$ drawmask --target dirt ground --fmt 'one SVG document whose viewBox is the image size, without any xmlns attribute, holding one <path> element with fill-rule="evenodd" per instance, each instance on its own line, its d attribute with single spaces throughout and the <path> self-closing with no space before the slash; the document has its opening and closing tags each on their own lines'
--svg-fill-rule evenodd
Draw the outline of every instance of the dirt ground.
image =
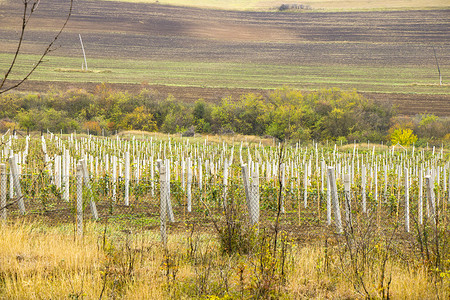
<svg viewBox="0 0 450 300">
<path fill-rule="evenodd" d="M 69 24 L 60 40 L 65 55 L 81 55 L 78 34 L 82 34 L 84 43 L 89 46 L 88 56 L 139 59 L 170 59 L 205 61 L 224 61 L 303 65 L 314 64 L 339 64 L 385 66 L 399 65 L 408 66 L 426 65 L 435 66 L 431 44 L 437 48 L 442 65 L 450 62 L 450 33 L 448 29 L 450 22 L 449 10 L 313 13 L 248 12 L 211 10 L 150 4 L 103 1 L 76 1 Z M 67 2 L 52 0 L 41 6 L 28 25 L 33 29 L 26 36 L 25 51 L 40 53 L 39 47 L 56 29 L 56 25 L 62 23 L 64 14 L 67 10 Z M 9 1 L 7 5 L 0 5 L 0 43 L 2 52 L 12 51 L 16 45 L 22 10 L 21 2 Z"/>
<path fill-rule="evenodd" d="M 432 47 L 436 48 L 445 82 L 450 60 L 450 10 L 429 10 L 311 13 L 250 12 L 210 10 L 152 4 L 81 0 L 75 2 L 74 11 L 67 28 L 58 43 L 62 46 L 57 52 L 72 57 L 81 55 L 78 34 L 82 34 L 84 43 L 89 45 L 88 57 L 131 59 L 215 62 L 262 63 L 285 65 L 333 65 L 383 67 L 387 66 L 436 68 Z M 25 35 L 24 53 L 38 54 L 54 33 L 58 24 L 62 24 L 64 14 L 67 10 L 67 2 L 51 0 L 41 5 L 30 23 L 30 31 Z M 401 113 L 410 115 L 426 112 L 450 116 L 450 95 L 388 94 L 367 93 L 366 97 L 381 101 L 388 101 L 396 105 Z M 21 8 L 22 2 L 10 1 L 0 4 L 0 48 L 2 53 L 12 53 L 15 48 L 20 27 Z M 210 101 L 217 101 L 228 95 L 236 96 L 254 90 L 190 87 L 149 86 L 163 93 L 172 94 L 177 98 L 192 102 L 201 98 Z M 75 86 L 91 90 L 93 84 L 54 83 L 30 82 L 21 89 L 44 92 L 50 84 L 61 88 Z M 122 84 L 117 88 L 137 91 L 143 86 Z"/>
</svg>

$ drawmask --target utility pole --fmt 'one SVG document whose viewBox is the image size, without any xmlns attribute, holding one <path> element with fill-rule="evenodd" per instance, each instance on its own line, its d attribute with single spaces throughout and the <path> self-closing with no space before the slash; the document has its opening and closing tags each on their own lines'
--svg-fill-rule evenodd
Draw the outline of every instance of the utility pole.
<svg viewBox="0 0 450 300">
<path fill-rule="evenodd" d="M 85 70 L 88 70 L 87 62 L 84 48 L 81 36 L 81 34 L 79 34 L 79 37 L 81 45 L 84 58 L 84 62 Z M 82 64 L 82 68 L 83 70 L 83 66 Z"/>
<path fill-rule="evenodd" d="M 438 71 L 439 77 L 439 84 L 441 87 L 442 83 L 442 78 L 439 65 L 436 53 L 434 46 L 433 45 L 433 50 L 436 63 Z"/>
</svg>

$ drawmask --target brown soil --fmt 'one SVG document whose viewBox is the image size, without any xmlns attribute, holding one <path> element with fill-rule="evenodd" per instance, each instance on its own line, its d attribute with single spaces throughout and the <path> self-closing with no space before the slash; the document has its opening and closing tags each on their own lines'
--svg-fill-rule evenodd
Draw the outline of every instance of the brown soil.
<svg viewBox="0 0 450 300">
<path fill-rule="evenodd" d="M 300 65 L 350 65 L 378 67 L 391 66 L 407 67 L 422 66 L 435 70 L 435 60 L 431 44 L 436 49 L 445 79 L 450 60 L 450 10 L 359 12 L 313 13 L 246 12 L 210 10 L 150 4 L 104 1 L 75 1 L 74 12 L 69 24 L 59 42 L 62 47 L 56 52 L 72 57 L 81 55 L 78 33 L 82 33 L 89 57 L 102 58 L 127 58 L 131 59 L 196 61 L 258 63 Z M 41 5 L 30 23 L 30 31 L 25 35 L 24 53 L 40 53 L 55 32 L 58 25 L 64 21 L 62 17 L 67 10 L 67 2 L 51 0 Z M 450 95 L 384 94 L 366 94 L 367 97 L 382 101 L 389 101 L 398 106 L 400 113 L 411 114 L 427 112 L 450 116 Z M 0 46 L 1 52 L 12 52 L 16 44 L 21 22 L 22 1 L 10 1 L 0 5 Z M 162 93 L 169 93 L 180 99 L 194 101 L 200 98 L 210 101 L 216 101 L 227 95 L 237 96 L 253 90 L 188 87 L 150 86 Z M 52 83 L 30 82 L 22 88 L 43 92 L 51 85 L 61 87 L 80 86 L 86 89 L 92 89 L 93 84 Z M 121 84 L 116 86 L 121 89 L 138 90 L 142 86 Z"/>
<path fill-rule="evenodd" d="M 304 65 L 311 64 L 342 64 L 380 66 L 393 65 L 411 66 L 426 65 L 434 68 L 435 63 L 431 44 L 438 50 L 441 64 L 448 64 L 450 56 L 449 10 L 372 12 L 311 13 L 249 12 L 210 10 L 160 5 L 102 1 L 77 1 L 70 21 L 60 41 L 65 55 L 81 55 L 78 34 L 82 34 L 89 56 L 140 59 L 170 59 L 205 61 L 225 61 Z M 56 30 L 57 25 L 62 23 L 64 14 L 67 9 L 65 2 L 51 0 L 46 5 L 42 5 L 30 22 L 30 31 L 26 38 L 25 49 L 32 53 L 40 53 L 40 49 Z M 0 44 L 2 51 L 11 51 L 17 40 L 17 34 L 21 24 L 21 2 L 11 1 L 0 7 Z"/>
</svg>

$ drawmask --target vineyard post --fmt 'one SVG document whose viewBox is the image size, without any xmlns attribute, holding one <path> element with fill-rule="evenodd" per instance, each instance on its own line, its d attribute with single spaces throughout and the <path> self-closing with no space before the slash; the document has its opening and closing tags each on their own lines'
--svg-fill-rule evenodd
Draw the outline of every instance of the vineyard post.
<svg viewBox="0 0 450 300">
<path fill-rule="evenodd" d="M 443 192 L 447 191 L 447 165 L 444 165 L 443 168 L 443 184 L 444 184 L 443 188 Z M 445 193 L 444 196 L 445 198 Z"/>
<path fill-rule="evenodd" d="M 185 182 L 185 178 L 186 162 L 184 158 L 185 157 L 182 157 L 181 166 L 181 178 L 182 190 L 185 191 L 186 186 Z"/>
<path fill-rule="evenodd" d="M 117 182 L 117 158 L 118 157 L 114 156 L 112 158 L 112 198 L 114 202 L 117 200 L 116 192 Z"/>
<path fill-rule="evenodd" d="M 280 189 L 281 199 L 281 213 L 285 213 L 284 201 L 284 197 L 285 179 L 285 163 L 281 163 L 280 167 L 281 169 L 281 184 Z M 300 211 L 300 206 L 299 209 Z"/>
<path fill-rule="evenodd" d="M 252 178 L 250 196 L 251 194 L 250 203 L 250 214 L 251 224 L 252 226 L 256 225 L 259 221 L 259 217 L 260 213 L 259 208 L 259 165 L 257 162 L 255 165 L 255 170 L 252 174 Z"/>
<path fill-rule="evenodd" d="M 247 164 L 243 164 L 241 167 L 242 171 L 242 175 L 244 188 L 246 197 L 246 200 L 248 211 L 251 219 L 252 214 L 251 211 L 251 194 L 250 196 L 251 189 L 249 185 L 249 178 Z"/>
<path fill-rule="evenodd" d="M 198 182 L 200 191 L 204 190 L 203 189 L 202 180 L 202 162 L 200 156 L 198 159 Z"/>
<path fill-rule="evenodd" d="M 433 180 L 431 175 L 427 175 L 426 177 L 425 175 L 426 183 L 427 195 L 427 199 L 430 215 L 429 217 L 434 219 L 436 222 L 436 213 L 435 198 L 434 185 Z"/>
<path fill-rule="evenodd" d="M 12 169 L 10 166 L 9 188 L 9 198 L 12 199 L 14 198 L 14 182 L 13 178 L 14 178 L 12 173 Z M 15 159 L 14 153 L 12 149 L 9 150 L 10 154 L 10 157 L 13 157 Z M 8 155 L 8 153 L 5 154 Z"/>
<path fill-rule="evenodd" d="M 419 171 L 418 186 L 418 220 L 420 225 L 424 224 L 423 223 L 423 167 L 421 167 Z"/>
<path fill-rule="evenodd" d="M 443 202 L 446 204 L 444 207 L 445 207 L 444 212 L 448 211 L 447 210 L 446 208 L 447 208 L 447 204 L 449 204 L 450 202 L 450 161 L 447 165 L 447 170 L 446 175 L 448 171 L 448 176 L 447 193 L 447 202 Z M 447 220 L 447 214 L 445 214 L 445 220 Z"/>
<path fill-rule="evenodd" d="M 150 161 L 150 171 L 151 189 L 151 194 L 153 198 L 155 195 L 155 188 L 154 171 L 154 158 L 155 157 L 151 156 Z"/>
<path fill-rule="evenodd" d="M 398 221 L 399 209 L 399 203 L 400 195 L 401 177 L 401 166 L 397 166 L 396 171 L 397 169 L 397 193 L 396 210 L 397 219 Z"/>
<path fill-rule="evenodd" d="M 2 208 L 1 215 L 1 220 L 6 221 L 7 215 L 6 201 L 7 189 L 7 180 L 6 165 L 4 164 L 0 164 L 0 207 Z"/>
<path fill-rule="evenodd" d="M 125 183 L 124 181 L 125 187 L 125 191 L 124 196 L 125 206 L 129 206 L 129 193 L 130 175 L 130 155 L 128 151 L 125 154 L 125 172 L 124 177 Z"/>
<path fill-rule="evenodd" d="M 326 169 L 326 165 L 324 160 L 322 158 L 321 163 L 320 173 L 321 175 L 321 192 L 323 195 L 324 191 L 324 174 Z"/>
<path fill-rule="evenodd" d="M 166 185 L 167 178 L 166 173 L 166 169 L 165 165 L 163 165 L 161 160 L 158 160 L 159 171 L 160 175 L 160 229 L 161 239 L 165 247 L 167 244 L 167 234 L 166 230 L 167 206 L 166 194 L 167 190 Z"/>
<path fill-rule="evenodd" d="M 223 207 L 225 208 L 227 205 L 227 194 L 228 176 L 228 162 L 226 157 L 224 162 L 223 181 Z"/>
<path fill-rule="evenodd" d="M 307 204 L 308 188 L 308 165 L 305 161 L 304 170 L 304 196 L 303 194 L 304 202 L 304 208 L 307 208 Z"/>
<path fill-rule="evenodd" d="M 355 175 L 355 166 L 354 159 L 355 159 L 353 155 L 352 159 L 351 168 L 351 173 L 350 171 L 351 177 L 351 183 L 352 185 L 356 182 L 354 182 L 355 178 L 354 173 Z"/>
<path fill-rule="evenodd" d="M 378 166 L 376 161 L 375 160 L 374 167 L 373 177 L 374 185 L 374 200 L 377 205 L 377 222 L 378 226 L 380 226 L 381 218 L 381 212 L 382 208 L 381 203 L 381 198 L 378 197 Z M 375 147 L 374 146 L 373 155 L 374 156 Z"/>
<path fill-rule="evenodd" d="M 383 164 L 384 186 L 384 198 L 387 199 L 387 195 L 388 179 L 388 171 L 387 164 L 385 163 Z"/>
<path fill-rule="evenodd" d="M 26 211 L 25 212 L 25 207 L 19 179 L 18 169 L 16 161 L 14 156 L 9 157 L 9 161 L 11 173 L 13 183 L 16 196 L 18 200 L 19 209 L 21 214 L 24 215 Z"/>
<path fill-rule="evenodd" d="M 449 179 L 447 183 L 447 175 L 450 170 L 450 161 L 444 168 L 444 190 L 448 192 L 449 196 L 448 199 L 450 202 L 450 176 L 449 176 L 448 180 Z"/>
<path fill-rule="evenodd" d="M 351 217 L 351 188 L 350 190 L 351 184 L 350 174 L 345 174 L 344 177 L 344 195 L 345 201 L 344 199 L 345 205 L 345 211 L 346 223 L 348 227 L 351 227 L 352 222 Z"/>
<path fill-rule="evenodd" d="M 405 228 L 406 232 L 409 232 L 410 231 L 409 212 L 409 171 L 407 167 L 405 167 L 405 174 L 404 178 L 405 182 Z"/>
<path fill-rule="evenodd" d="M 448 183 L 446 187 L 447 189 L 447 201 L 444 201 L 444 206 L 443 211 L 445 212 L 444 215 L 444 229 L 447 222 L 447 218 L 448 214 L 446 213 L 447 211 L 447 206 L 450 202 L 450 161 L 447 165 L 447 170 L 445 173 L 449 172 L 448 177 Z"/>
<path fill-rule="evenodd" d="M 318 223 L 320 223 L 321 215 L 321 198 L 322 194 L 320 191 L 320 187 L 319 174 L 316 172 L 320 172 L 320 167 L 318 167 L 318 171 L 317 168 L 315 172 L 316 177 L 315 175 L 317 186 L 317 205 L 318 219 Z M 315 165 L 318 166 L 318 165 L 319 164 Z"/>
<path fill-rule="evenodd" d="M 166 190 L 166 203 L 169 220 L 170 222 L 174 222 L 175 221 L 171 203 L 170 192 L 170 181 L 171 177 L 170 166 L 170 161 L 171 160 L 167 159 L 165 161 L 166 175 L 166 180 L 165 184 Z"/>
<path fill-rule="evenodd" d="M 80 162 L 77 164 L 76 173 L 76 193 L 77 197 L 76 199 L 77 203 L 76 207 L 77 229 L 77 234 L 80 236 L 84 235 L 83 234 L 83 175 L 82 166 Z"/>
<path fill-rule="evenodd" d="M 111 188 L 111 182 L 110 173 L 111 175 L 110 168 L 110 164 L 112 164 L 112 156 L 111 156 L 108 154 L 104 154 L 104 160 L 103 173 L 102 175 L 107 178 L 108 178 L 108 181 L 106 183 L 106 190 L 108 194 Z"/>
<path fill-rule="evenodd" d="M 135 173 L 135 184 L 138 185 L 140 180 L 140 163 L 141 165 L 140 156 L 139 158 L 140 153 L 138 153 L 136 159 L 135 157 L 133 165 L 135 166 L 134 175 Z"/>
<path fill-rule="evenodd" d="M 61 157 L 62 156 L 59 155 L 55 156 L 55 184 L 57 188 L 61 189 L 61 160 L 62 162 Z"/>
<path fill-rule="evenodd" d="M 362 169 L 361 181 L 361 185 L 362 203 L 362 207 L 363 213 L 367 213 L 366 196 L 366 168 L 365 164 L 362 164 L 361 170 Z"/>
<path fill-rule="evenodd" d="M 335 176 L 334 169 L 333 167 L 328 167 L 328 175 L 330 182 L 330 186 L 332 198 L 333 202 L 335 219 L 335 223 L 338 233 L 342 233 L 343 231 L 341 217 L 340 209 L 337 190 L 336 180 Z"/>
<path fill-rule="evenodd" d="M 95 220 L 98 220 L 99 219 L 97 210 L 95 202 L 94 203 L 93 193 L 87 168 L 87 164 L 85 159 L 81 159 L 79 162 L 81 163 L 83 176 L 84 180 L 84 183 L 86 187 L 89 192 L 90 204 L 91 211 L 93 216 Z"/>
<path fill-rule="evenodd" d="M 327 176 L 327 225 L 331 225 L 332 219 L 332 210 L 331 189 L 331 185 L 330 176 Z"/>
<path fill-rule="evenodd" d="M 192 184 L 192 163 L 190 158 L 189 156 L 186 160 L 187 168 L 187 188 L 186 186 L 187 192 L 187 211 L 190 212 L 192 211 L 192 196 L 191 192 Z"/>
<path fill-rule="evenodd" d="M 69 195 L 70 189 L 69 191 L 70 179 L 70 160 L 69 151 L 70 150 L 66 149 L 64 150 L 63 165 L 63 199 L 68 202 L 69 200 Z"/>
</svg>

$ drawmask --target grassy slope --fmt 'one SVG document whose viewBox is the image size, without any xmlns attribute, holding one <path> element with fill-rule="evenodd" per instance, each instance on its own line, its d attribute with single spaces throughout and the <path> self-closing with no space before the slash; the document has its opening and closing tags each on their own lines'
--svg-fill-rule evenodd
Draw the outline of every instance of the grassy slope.
<svg viewBox="0 0 450 300">
<path fill-rule="evenodd" d="M 143 83 L 185 86 L 244 88 L 272 89 L 285 85 L 306 90 L 311 89 L 336 87 L 349 90 L 354 89 L 363 92 L 380 92 L 446 94 L 450 93 L 450 85 L 437 86 L 436 70 L 419 67 L 412 68 L 356 66 L 327 65 L 323 66 L 288 66 L 255 64 L 191 62 L 136 60 L 89 59 L 88 63 L 93 72 L 80 72 L 81 62 L 79 58 L 74 59 L 65 57 L 52 56 L 32 75 L 32 80 L 86 82 L 135 83 Z M 27 66 L 37 59 L 34 55 L 23 55 L 18 63 L 18 68 L 10 79 L 18 79 L 20 74 L 24 74 Z M 5 68 L 7 63 L 12 58 L 7 54 L 0 54 L 0 69 Z"/>
</svg>

